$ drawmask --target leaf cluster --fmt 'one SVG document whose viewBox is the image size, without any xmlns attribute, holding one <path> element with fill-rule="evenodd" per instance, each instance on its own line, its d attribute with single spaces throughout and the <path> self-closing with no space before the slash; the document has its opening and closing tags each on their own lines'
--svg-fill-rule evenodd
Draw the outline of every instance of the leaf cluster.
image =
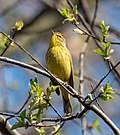
<svg viewBox="0 0 120 135">
<path fill-rule="evenodd" d="M 66 21 L 68 21 L 72 23 L 78 25 L 76 24 L 80 24 L 79 23 L 76 18 L 77 12 L 78 14 L 77 5 L 75 5 L 72 10 L 71 12 L 69 8 L 64 8 L 60 10 L 59 8 L 58 10 L 63 17 L 65 17 L 65 21 L 64 19 L 63 23 Z"/>
<path fill-rule="evenodd" d="M 42 121 L 43 114 L 44 110 L 47 110 L 49 105 L 47 101 L 46 103 L 46 99 L 48 102 L 51 98 L 52 93 L 56 90 L 57 87 L 58 89 L 58 86 L 52 86 L 46 90 L 46 92 L 40 87 L 39 87 L 38 83 L 38 79 L 36 76 L 33 81 L 33 79 L 31 79 L 29 85 L 30 87 L 29 94 L 31 97 L 31 99 L 28 105 L 28 108 L 23 110 L 18 117 L 16 117 L 17 122 L 12 126 L 12 130 L 18 128 L 22 127 L 27 128 L 31 126 L 35 123 L 41 123 Z M 42 127 L 36 127 L 36 131 L 40 133 L 40 135 L 44 134 L 44 128 Z"/>
<path fill-rule="evenodd" d="M 12 41 L 8 38 L 9 37 L 11 37 L 11 38 L 13 37 L 9 35 L 9 36 L 8 37 L 7 36 L 1 33 L 0 36 L 0 48 L 3 49 L 9 46 L 12 46 L 13 48 L 14 44 L 15 43 L 11 42 Z M 15 24 L 14 28 L 13 26 L 13 30 L 15 33 L 14 34 L 18 31 L 22 30 L 24 24 L 22 20 L 18 20 Z"/>
<path fill-rule="evenodd" d="M 100 98 L 103 100 L 108 101 L 110 99 L 114 99 L 114 96 L 113 98 L 112 94 L 116 94 L 115 93 L 112 88 L 109 84 L 109 82 L 108 82 L 104 85 L 106 86 L 101 86 L 100 91 L 101 93 Z"/>
<path fill-rule="evenodd" d="M 102 48 L 98 48 L 95 50 L 92 51 L 95 52 L 103 56 L 104 56 L 105 59 L 110 59 L 110 55 L 115 51 L 112 49 L 110 49 L 111 42 L 107 42 L 105 41 L 107 36 L 108 36 L 108 31 L 110 27 L 111 26 L 105 25 L 104 21 L 101 21 L 99 27 L 100 25 L 102 36 L 101 34 L 100 42 L 102 46 Z"/>
<path fill-rule="evenodd" d="M 95 129 L 99 132 L 101 132 L 101 128 L 99 122 L 99 118 L 95 118 L 93 122 L 88 125 L 88 129 L 91 129 L 89 130 L 94 129 Z"/>
</svg>

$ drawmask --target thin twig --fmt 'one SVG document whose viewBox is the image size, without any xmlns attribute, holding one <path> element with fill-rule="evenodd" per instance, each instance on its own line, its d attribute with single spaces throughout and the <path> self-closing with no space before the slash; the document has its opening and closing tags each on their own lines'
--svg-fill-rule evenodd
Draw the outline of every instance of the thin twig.
<svg viewBox="0 0 120 135">
<path fill-rule="evenodd" d="M 120 64 L 120 60 L 119 62 L 106 73 L 104 77 L 102 77 L 98 84 L 96 86 L 90 94 L 93 94 L 97 89 L 100 85 L 106 78 L 116 67 Z"/>
<path fill-rule="evenodd" d="M 80 11 L 81 9 L 82 11 L 82 13 L 86 22 L 90 24 L 91 24 L 91 16 L 89 4 L 88 0 L 79 0 Z M 88 14 L 89 14 L 89 15 L 88 16 Z"/>
<path fill-rule="evenodd" d="M 27 126 L 29 127 L 33 126 L 36 127 L 47 127 L 58 126 L 56 125 L 60 124 L 60 122 L 50 123 L 44 123 L 40 122 L 42 123 L 33 123 L 30 125 Z"/>
<path fill-rule="evenodd" d="M 22 106 L 14 115 L 7 118 L 6 121 L 6 122 L 10 119 L 14 117 L 22 111 L 25 106 L 28 102 L 31 97 L 31 96 L 30 94 Z"/>
<path fill-rule="evenodd" d="M 0 112 L 0 115 L 7 116 L 16 117 L 14 116 L 17 116 L 12 113 Z"/>
<path fill-rule="evenodd" d="M 91 25 L 91 29 L 92 31 L 95 23 L 95 20 L 97 15 L 98 7 L 99 0 L 95 0 L 96 4 L 95 2 L 95 9 L 94 14 Z"/>
<path fill-rule="evenodd" d="M 120 72 L 118 71 L 116 70 L 118 69 L 114 69 L 115 74 L 116 76 L 119 80 L 120 82 Z M 107 61 L 110 68 L 114 67 L 114 65 L 111 60 L 109 60 Z"/>
<path fill-rule="evenodd" d="M 62 127 L 64 126 L 65 122 L 64 120 L 63 122 L 57 130 L 57 131 L 52 134 L 53 135 L 54 135 L 59 132 Z"/>
<path fill-rule="evenodd" d="M 98 84 L 98 81 L 94 79 L 87 76 L 84 76 L 84 79 L 89 81 L 95 84 Z M 116 89 L 112 90 L 115 91 L 115 94 L 119 96 L 120 96 L 120 93 L 116 92 L 119 91 Z M 74 73 L 75 76 L 79 78 L 79 75 L 76 73 Z M 103 86 L 105 84 L 101 83 L 100 86 Z"/>
<path fill-rule="evenodd" d="M 64 118 L 62 116 L 58 111 L 49 101 L 44 98 L 44 100 L 47 101 L 45 102 L 49 104 L 49 105 L 55 112 L 62 120 Z"/>
<path fill-rule="evenodd" d="M 98 97 L 97 95 L 97 98 L 95 93 L 93 93 L 94 100 L 95 100 L 99 108 L 104 112 L 103 108 L 102 107 L 98 101 L 99 96 L 100 98 L 100 93 Z M 93 89 L 94 89 L 91 83 L 90 84 L 90 85 L 93 91 Z"/>
</svg>

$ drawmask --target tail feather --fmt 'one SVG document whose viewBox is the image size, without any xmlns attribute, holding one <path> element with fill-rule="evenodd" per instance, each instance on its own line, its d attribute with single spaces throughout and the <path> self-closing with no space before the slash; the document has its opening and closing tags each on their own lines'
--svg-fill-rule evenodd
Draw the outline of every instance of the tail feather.
<svg viewBox="0 0 120 135">
<path fill-rule="evenodd" d="M 69 98 L 68 100 L 64 99 L 64 97 L 63 96 L 63 103 L 64 113 L 67 114 L 67 115 L 72 113 L 72 106 Z"/>
</svg>

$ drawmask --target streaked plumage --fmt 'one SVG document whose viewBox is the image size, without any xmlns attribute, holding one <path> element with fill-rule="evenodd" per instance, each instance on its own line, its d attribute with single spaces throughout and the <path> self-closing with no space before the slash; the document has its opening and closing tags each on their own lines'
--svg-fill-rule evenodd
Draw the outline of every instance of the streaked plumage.
<svg viewBox="0 0 120 135">
<path fill-rule="evenodd" d="M 57 77 L 64 81 L 65 82 L 66 82 L 73 87 L 73 68 L 72 59 L 69 51 L 66 46 L 66 42 L 64 36 L 59 32 L 55 32 L 52 36 L 50 42 L 50 44 L 48 50 L 46 54 L 46 61 L 48 69 Z M 67 114 L 72 113 L 72 107 L 70 101 L 70 95 L 62 88 L 61 88 L 63 100 L 64 112 L 65 113 Z"/>
</svg>

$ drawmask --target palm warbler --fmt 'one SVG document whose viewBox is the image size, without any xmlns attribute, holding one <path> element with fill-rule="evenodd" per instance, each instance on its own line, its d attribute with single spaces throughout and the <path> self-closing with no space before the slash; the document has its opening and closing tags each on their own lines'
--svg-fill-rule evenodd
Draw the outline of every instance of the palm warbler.
<svg viewBox="0 0 120 135">
<path fill-rule="evenodd" d="M 51 37 L 49 47 L 46 54 L 46 61 L 48 69 L 57 77 L 61 79 L 62 81 L 66 82 L 73 87 L 73 68 L 72 59 L 69 51 L 66 46 L 66 42 L 64 36 L 59 32 L 54 32 L 52 36 Z M 64 113 L 68 114 L 71 113 L 72 113 L 72 106 L 70 100 L 70 94 L 67 93 L 69 92 L 67 92 L 61 87 L 60 87 L 62 94 L 63 99 Z"/>
</svg>

